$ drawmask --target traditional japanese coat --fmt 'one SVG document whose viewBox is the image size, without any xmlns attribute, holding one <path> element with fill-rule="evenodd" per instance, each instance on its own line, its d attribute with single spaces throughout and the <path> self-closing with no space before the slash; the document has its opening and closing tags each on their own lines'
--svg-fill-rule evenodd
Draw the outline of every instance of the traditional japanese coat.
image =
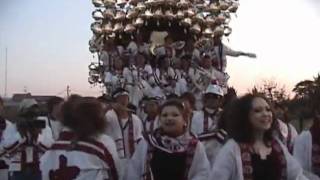
<svg viewBox="0 0 320 180">
<path fill-rule="evenodd" d="M 150 159 L 153 155 L 153 150 L 157 149 L 158 150 L 168 153 L 187 153 L 190 158 L 187 158 L 186 163 L 186 179 L 191 180 L 207 180 L 209 176 L 209 172 L 210 166 L 202 143 L 188 133 L 173 139 L 166 136 L 162 136 L 160 141 L 164 143 L 159 143 L 158 137 L 154 134 L 147 137 L 148 140 L 144 139 L 139 145 L 135 153 L 131 159 L 129 165 L 128 169 L 128 173 L 125 180 L 135 180 L 152 179 L 153 173 L 150 166 Z M 181 147 L 180 144 L 188 146 Z M 193 144 L 192 146 L 189 144 Z"/>
<path fill-rule="evenodd" d="M 148 117 L 147 115 L 144 119 L 144 121 L 142 123 L 144 133 L 150 133 L 154 131 L 155 130 L 160 127 L 160 123 L 158 115 L 155 119 L 148 119 Z"/>
<path fill-rule="evenodd" d="M 227 65 L 227 60 L 226 56 L 231 56 L 236 57 L 240 56 L 242 52 L 241 51 L 237 51 L 233 50 L 227 46 L 225 45 L 221 45 L 217 46 L 214 46 L 213 48 L 213 52 L 217 55 L 218 63 L 218 68 L 216 68 L 220 71 L 225 72 Z"/>
<path fill-rule="evenodd" d="M 218 129 L 207 133 L 200 134 L 198 137 L 198 138 L 203 144 L 205 148 L 208 159 L 210 163 L 211 168 L 213 167 L 215 160 L 219 152 L 227 140 L 227 132 L 222 129 Z"/>
<path fill-rule="evenodd" d="M 152 69 L 150 65 L 145 65 L 145 67 L 143 68 L 137 68 L 134 66 L 132 70 L 132 78 L 133 82 L 135 82 L 131 88 L 127 88 L 129 91 L 129 96 L 130 102 L 136 106 L 138 106 L 140 101 L 143 97 L 144 96 L 150 96 L 152 92 L 152 88 L 148 82 L 148 78 L 152 75 Z"/>
<path fill-rule="evenodd" d="M 247 156 L 243 155 L 241 152 L 239 144 L 232 139 L 230 139 L 222 148 L 217 156 L 213 167 L 211 171 L 210 180 L 216 180 L 214 179 L 225 180 L 247 180 L 244 177 L 244 172 L 250 172 L 250 167 L 244 169 L 243 164 L 243 160 L 244 162 L 248 161 Z M 277 144 L 280 145 L 280 150 L 284 155 L 284 161 L 281 162 L 286 164 L 283 170 L 283 172 L 287 180 L 307 180 L 307 178 L 303 175 L 303 171 L 300 165 L 288 151 L 286 147 L 279 141 L 277 139 Z M 242 158 L 246 157 L 245 159 Z"/>
<path fill-rule="evenodd" d="M 131 157 L 135 150 L 138 143 L 142 138 L 142 133 L 141 120 L 134 114 L 129 115 L 129 119 L 119 119 L 117 114 L 115 110 L 111 110 L 106 113 L 107 127 L 105 134 L 109 135 L 115 142 L 116 144 L 118 154 L 120 159 L 127 159 Z"/>
<path fill-rule="evenodd" d="M 203 134 L 213 130 L 217 128 L 218 119 L 219 119 L 221 112 L 220 108 L 218 111 L 217 109 L 214 113 L 210 114 L 208 113 L 204 110 L 196 111 L 193 115 L 191 125 L 191 132 L 197 135 Z"/>
<path fill-rule="evenodd" d="M 287 123 L 287 124 L 282 121 L 278 119 L 278 123 L 279 127 L 278 126 L 279 131 L 278 133 L 278 137 L 282 142 L 285 146 L 286 145 L 290 153 L 291 152 L 293 151 L 293 146 L 295 138 L 299 135 L 298 134 L 294 126 L 289 123 Z"/>
<path fill-rule="evenodd" d="M 41 170 L 43 180 L 61 179 L 62 180 L 86 180 L 90 179 L 113 180 L 117 180 L 121 179 L 121 171 L 120 160 L 119 160 L 114 141 L 108 135 L 101 135 L 84 140 L 74 141 L 75 134 L 66 128 L 60 134 L 59 138 L 45 154 L 41 158 L 40 168 Z"/>
<path fill-rule="evenodd" d="M 313 146 L 313 142 L 312 135 L 308 129 L 307 131 L 303 131 L 298 137 L 296 137 L 294 144 L 293 155 L 301 165 L 304 170 L 305 175 L 311 180 L 320 180 L 320 177 L 315 174 L 314 171 L 313 164 L 314 163 L 312 158 L 313 156 L 313 154 L 317 148 L 316 146 Z"/>
<path fill-rule="evenodd" d="M 56 140 L 58 139 L 59 135 L 63 128 L 63 126 L 60 120 L 53 120 L 48 116 L 42 116 L 37 119 L 40 119 L 46 121 L 46 125 L 51 129 L 53 139 Z"/>
<path fill-rule="evenodd" d="M 7 180 L 8 180 L 8 175 L 9 161 L 8 156 L 5 152 L 5 150 L 2 144 L 3 144 L 4 134 L 7 134 L 8 129 L 12 128 L 12 123 L 9 121 L 5 119 L 0 120 L 0 179 Z"/>
<path fill-rule="evenodd" d="M 21 171 L 25 165 L 31 166 L 35 169 L 39 169 L 39 160 L 42 154 L 51 147 L 51 146 L 54 141 L 50 127 L 46 126 L 47 127 L 43 129 L 39 135 L 37 140 L 32 142 L 26 142 L 29 141 L 26 137 L 21 137 L 20 133 L 18 132 L 15 123 L 3 134 L 3 139 L 2 146 L 6 154 L 8 155 L 10 163 L 9 166 L 9 172 L 16 171 Z"/>
</svg>

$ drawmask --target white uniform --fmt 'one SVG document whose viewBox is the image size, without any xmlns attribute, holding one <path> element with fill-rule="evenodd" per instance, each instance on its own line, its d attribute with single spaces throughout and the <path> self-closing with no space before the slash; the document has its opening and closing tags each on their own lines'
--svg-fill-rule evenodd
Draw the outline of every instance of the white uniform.
<svg viewBox="0 0 320 180">
<path fill-rule="evenodd" d="M 218 129 L 220 130 L 213 131 L 209 133 L 203 134 L 197 137 L 199 138 L 199 139 L 203 144 L 205 148 L 207 156 L 211 166 L 211 168 L 213 167 L 215 160 L 220 150 L 223 146 L 227 139 L 227 132 L 222 129 Z"/>
<path fill-rule="evenodd" d="M 192 118 L 191 127 L 191 132 L 192 132 L 197 135 L 211 131 L 217 128 L 218 119 L 219 117 L 220 112 L 218 109 L 217 113 L 212 113 L 214 114 L 210 115 L 201 110 L 202 111 L 196 111 L 193 116 Z"/>
<path fill-rule="evenodd" d="M 5 127 L 0 127 L 5 129 L 0 129 L 0 179 L 3 180 L 8 180 L 8 167 L 9 161 L 8 157 L 5 153 L 5 150 L 3 146 L 3 135 L 8 133 L 5 131 L 8 131 L 11 127 L 12 129 L 12 123 L 10 121 L 6 120 L 5 121 Z"/>
<path fill-rule="evenodd" d="M 304 170 L 304 174 L 311 180 L 320 180 L 320 177 L 319 177 L 313 173 L 312 162 L 312 137 L 312 133 L 311 135 L 310 131 L 303 131 L 299 136 L 295 138 L 293 153 L 293 155 L 301 165 Z"/>
<path fill-rule="evenodd" d="M 112 137 L 116 144 L 118 154 L 121 159 L 126 158 L 130 158 L 132 155 L 137 144 L 142 138 L 142 132 L 141 121 L 136 115 L 132 114 L 131 123 L 132 121 L 132 132 L 130 132 L 130 120 L 129 122 L 130 117 L 127 119 L 123 119 L 119 120 L 117 115 L 115 111 L 111 110 L 106 113 L 107 127 L 105 134 L 106 134 Z M 130 148 L 132 148 L 130 144 L 130 138 L 132 138 L 133 144 L 133 149 Z M 134 136 L 132 137 L 129 136 Z"/>
<path fill-rule="evenodd" d="M 134 83 L 132 88 L 127 89 L 129 92 L 129 98 L 131 103 L 138 107 L 140 101 L 143 97 L 144 96 L 150 96 L 151 94 L 152 88 L 148 83 L 147 81 L 148 79 L 152 74 L 152 69 L 150 65 L 147 65 L 143 68 L 136 68 L 134 65 L 132 72 L 132 78 Z"/>
<path fill-rule="evenodd" d="M 209 171 L 210 167 L 203 145 L 198 141 L 195 148 L 193 155 L 192 161 L 190 165 L 189 171 L 187 173 L 187 180 L 207 180 L 209 176 Z M 147 173 L 146 170 L 147 168 L 145 167 L 147 159 L 148 153 L 149 145 L 146 140 L 143 140 L 139 145 L 135 153 L 131 159 L 129 164 L 127 177 L 126 180 L 142 180 L 144 175 Z M 172 152 L 168 149 L 167 149 L 163 151 L 165 151 Z M 153 148 L 159 148 L 163 149 L 160 147 L 156 147 L 156 146 Z"/>
<path fill-rule="evenodd" d="M 175 87 L 175 94 L 177 94 L 179 96 L 188 91 L 188 84 L 187 80 L 188 76 L 187 73 L 185 73 L 177 69 L 175 69 L 176 74 L 177 78 L 177 81 Z"/>
<path fill-rule="evenodd" d="M 112 72 L 108 71 L 106 71 L 104 75 L 105 77 L 105 84 L 113 88 L 112 89 L 112 90 L 121 87 L 123 87 L 125 83 L 125 78 L 123 76 L 123 72 L 117 71 Z"/>
<path fill-rule="evenodd" d="M 298 135 L 298 134 L 294 126 L 293 127 L 290 123 L 286 124 L 282 121 L 278 119 L 280 133 L 282 133 L 279 135 L 279 139 L 281 139 L 283 144 L 287 146 L 290 152 L 292 152 L 293 148 L 294 140 Z"/>
<path fill-rule="evenodd" d="M 214 46 L 213 50 L 215 51 L 213 52 L 217 55 L 218 63 L 218 69 L 223 72 L 225 72 L 227 65 L 227 60 L 226 56 L 231 56 L 236 57 L 240 56 L 242 52 L 241 51 L 237 51 L 233 50 L 225 45 L 221 45 L 223 46 Z"/>
<path fill-rule="evenodd" d="M 51 146 L 54 141 L 52 135 L 51 129 L 47 126 L 46 127 L 46 128 L 42 130 L 38 137 L 37 141 L 32 143 L 32 145 L 28 145 L 27 142 L 27 138 L 21 136 L 17 129 L 16 125 L 14 124 L 7 130 L 3 136 L 3 142 L 2 144 L 5 151 L 9 156 L 10 163 L 9 166 L 9 172 L 19 171 L 23 168 L 22 165 L 25 164 L 33 164 L 37 165 L 38 161 L 41 156 L 47 149 L 51 147 Z"/>
<path fill-rule="evenodd" d="M 142 123 L 143 129 L 144 132 L 147 133 L 153 132 L 154 130 L 160 127 L 159 117 L 158 116 L 153 120 L 147 120 L 148 117 L 146 117 Z"/>
<path fill-rule="evenodd" d="M 99 180 L 120 179 L 121 175 L 120 162 L 117 154 L 116 147 L 114 142 L 109 136 L 105 135 L 99 135 L 98 137 L 83 141 L 78 141 L 73 145 L 73 136 L 71 131 L 64 129 L 58 141 L 53 144 L 51 149 L 46 152 L 41 158 L 40 165 L 43 180 L 57 179 L 66 180 L 70 179 L 79 180 L 95 179 Z"/>
<path fill-rule="evenodd" d="M 56 140 L 57 140 L 61 131 L 63 127 L 63 126 L 60 120 L 53 120 L 48 117 L 44 116 L 42 116 L 37 119 L 40 119 L 46 121 L 46 125 L 49 127 L 50 127 L 52 134 L 53 139 Z"/>
<path fill-rule="evenodd" d="M 244 180 L 242 163 L 240 147 L 233 139 L 230 139 L 222 148 L 219 153 L 217 157 L 213 167 L 211 171 L 210 180 L 216 180 L 214 179 L 223 180 Z M 286 169 L 287 176 L 287 180 L 307 180 L 307 178 L 303 175 L 303 171 L 301 167 L 298 162 L 294 159 L 283 145 L 279 143 L 284 154 L 287 166 Z"/>
</svg>

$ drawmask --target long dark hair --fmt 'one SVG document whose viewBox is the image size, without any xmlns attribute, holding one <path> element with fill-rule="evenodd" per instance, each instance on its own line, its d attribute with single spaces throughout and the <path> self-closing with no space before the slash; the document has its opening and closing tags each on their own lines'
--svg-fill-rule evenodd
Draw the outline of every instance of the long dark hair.
<svg viewBox="0 0 320 180">
<path fill-rule="evenodd" d="M 250 111 L 252 108 L 252 103 L 255 98 L 261 98 L 265 100 L 270 105 L 269 101 L 264 96 L 256 94 L 247 94 L 234 101 L 232 108 L 229 112 L 230 114 L 226 117 L 230 118 L 228 120 L 228 134 L 229 132 L 231 138 L 233 138 L 236 142 L 241 143 L 253 143 L 254 141 L 254 134 L 252 125 L 249 118 Z M 271 128 L 266 131 L 264 135 L 264 141 L 266 144 L 269 142 L 273 140 L 273 136 L 274 132 L 276 129 L 276 120 L 273 112 L 273 120 L 271 126 Z"/>
</svg>

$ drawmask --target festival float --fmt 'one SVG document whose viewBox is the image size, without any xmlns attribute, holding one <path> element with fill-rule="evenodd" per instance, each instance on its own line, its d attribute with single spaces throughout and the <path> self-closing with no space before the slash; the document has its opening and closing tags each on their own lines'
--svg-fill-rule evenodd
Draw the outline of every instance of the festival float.
<svg viewBox="0 0 320 180">
<path fill-rule="evenodd" d="M 209 84 L 218 84 L 226 90 L 229 77 L 223 66 L 222 52 L 215 48 L 215 43 L 230 35 L 232 30 L 229 25 L 230 21 L 236 14 L 239 4 L 237 0 L 148 0 L 144 1 L 138 0 L 92 0 L 95 10 L 91 13 L 94 21 L 91 25 L 93 35 L 89 42 L 89 51 L 98 56 L 98 62 L 92 62 L 89 66 L 89 83 L 94 85 L 99 84 L 103 85 L 107 94 L 111 94 L 114 89 L 121 87 L 129 91 L 131 101 L 135 106 L 145 96 L 162 99 L 171 94 L 180 95 L 185 92 L 191 92 L 197 95 L 201 95 Z"/>
</svg>

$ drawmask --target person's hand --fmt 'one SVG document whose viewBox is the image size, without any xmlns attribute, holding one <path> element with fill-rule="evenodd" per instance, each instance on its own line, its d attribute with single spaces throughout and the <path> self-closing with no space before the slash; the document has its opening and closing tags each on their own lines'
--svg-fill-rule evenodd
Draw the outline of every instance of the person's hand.
<svg viewBox="0 0 320 180">
<path fill-rule="evenodd" d="M 252 53 L 245 53 L 245 56 L 252 58 L 256 58 L 258 56 L 256 54 Z"/>
</svg>

